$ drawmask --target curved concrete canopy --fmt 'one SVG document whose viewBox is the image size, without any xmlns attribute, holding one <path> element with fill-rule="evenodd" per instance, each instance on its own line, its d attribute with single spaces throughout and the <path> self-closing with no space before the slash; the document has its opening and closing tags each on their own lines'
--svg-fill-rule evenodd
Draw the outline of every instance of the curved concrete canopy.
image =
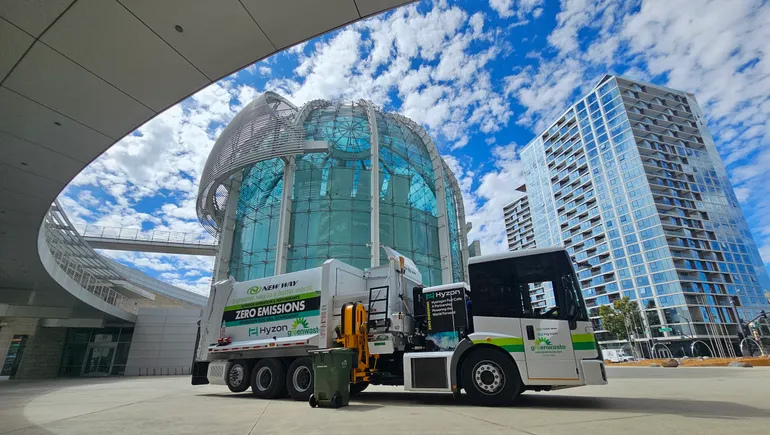
<svg viewBox="0 0 770 435">
<path fill-rule="evenodd" d="M 37 246 L 38 233 L 45 214 L 58 194 L 85 166 L 121 138 L 167 108 L 222 77 L 298 43 L 360 19 L 406 3 L 412 0 L 162 0 L 30 0 L 0 2 L 0 187 L 0 303 L 68 307 L 90 310 L 56 284 L 41 264 Z"/>
</svg>

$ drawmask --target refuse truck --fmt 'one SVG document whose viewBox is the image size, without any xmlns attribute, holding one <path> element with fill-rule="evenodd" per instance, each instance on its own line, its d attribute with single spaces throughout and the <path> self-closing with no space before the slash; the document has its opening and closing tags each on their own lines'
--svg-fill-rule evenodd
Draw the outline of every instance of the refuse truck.
<svg viewBox="0 0 770 435">
<path fill-rule="evenodd" d="M 396 385 L 413 392 L 446 392 L 459 396 L 463 390 L 472 404 L 494 406 L 510 403 L 524 390 L 543 391 L 587 385 L 606 385 L 606 374 L 570 257 L 563 248 L 543 248 L 472 257 L 468 263 L 469 281 L 425 287 L 417 266 L 411 260 L 388 248 L 388 263 L 362 270 L 335 259 L 326 260 L 320 267 L 243 282 L 231 279 L 214 283 L 200 326 L 199 338 L 192 370 L 192 384 L 224 384 L 235 394 L 250 389 L 256 398 L 271 399 L 287 395 L 296 400 L 309 400 L 314 388 L 314 373 L 309 351 L 346 347 L 355 357 L 351 364 L 348 391 L 352 395 L 362 392 L 369 385 Z M 543 307 L 543 292 L 548 292 L 548 306 Z"/>
</svg>

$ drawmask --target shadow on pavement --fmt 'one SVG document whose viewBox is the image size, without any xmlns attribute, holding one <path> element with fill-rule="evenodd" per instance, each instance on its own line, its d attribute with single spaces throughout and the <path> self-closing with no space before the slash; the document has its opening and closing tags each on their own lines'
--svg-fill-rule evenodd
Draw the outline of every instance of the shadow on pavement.
<svg viewBox="0 0 770 435">
<path fill-rule="evenodd" d="M 127 378 L 110 377 L 106 378 L 68 378 L 48 379 L 14 380 L 0 382 L 0 434 L 11 433 L 33 432 L 37 434 L 50 434 L 51 432 L 40 426 L 28 420 L 25 411 L 26 406 L 34 401 L 38 397 L 51 394 L 69 388 L 87 387 L 91 385 L 99 385 L 106 386 L 129 381 L 136 378 Z M 119 389 L 119 384 L 114 386 Z"/>
<path fill-rule="evenodd" d="M 732 419 L 756 417 L 768 417 L 767 410 L 733 402 L 719 401 L 655 398 L 601 397 L 603 398 L 571 396 L 543 395 L 523 395 L 517 402 L 516 406 L 524 408 L 551 409 L 556 410 L 563 409 L 567 410 L 571 409 L 602 410 L 613 412 L 636 412 L 642 414 L 670 414 L 688 417 Z"/>
<path fill-rule="evenodd" d="M 694 400 L 655 398 L 603 397 L 602 398 L 532 393 L 524 393 L 510 408 L 553 410 L 585 410 L 648 414 L 670 414 L 690 417 L 732 419 L 756 417 L 769 417 L 767 410 L 732 402 L 720 401 Z M 417 405 L 452 406 L 471 406 L 465 394 L 456 400 L 450 395 L 390 392 L 365 392 L 356 397 L 349 408 L 352 412 L 361 404 L 370 408 L 381 406 L 402 406 L 407 407 Z"/>
</svg>

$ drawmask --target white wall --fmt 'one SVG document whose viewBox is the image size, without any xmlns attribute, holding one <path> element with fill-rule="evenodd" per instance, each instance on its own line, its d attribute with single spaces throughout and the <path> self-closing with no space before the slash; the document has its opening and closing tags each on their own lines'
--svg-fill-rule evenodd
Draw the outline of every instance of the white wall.
<svg viewBox="0 0 770 435">
<path fill-rule="evenodd" d="M 139 308 L 125 373 L 126 376 L 180 375 L 188 375 L 192 364 L 197 328 L 197 322 L 203 313 L 201 309 L 161 308 Z"/>
</svg>

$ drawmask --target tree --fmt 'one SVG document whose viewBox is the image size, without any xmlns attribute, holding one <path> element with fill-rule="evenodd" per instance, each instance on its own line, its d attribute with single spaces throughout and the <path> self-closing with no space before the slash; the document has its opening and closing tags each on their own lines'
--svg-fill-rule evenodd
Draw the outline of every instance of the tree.
<svg viewBox="0 0 770 435">
<path fill-rule="evenodd" d="M 598 313 L 601 318 L 603 329 L 612 334 L 619 340 L 628 340 L 630 334 L 634 334 L 637 338 L 644 333 L 644 325 L 639 307 L 636 301 L 631 301 L 629 297 L 625 297 L 616 300 L 610 305 L 599 306 Z"/>
</svg>

